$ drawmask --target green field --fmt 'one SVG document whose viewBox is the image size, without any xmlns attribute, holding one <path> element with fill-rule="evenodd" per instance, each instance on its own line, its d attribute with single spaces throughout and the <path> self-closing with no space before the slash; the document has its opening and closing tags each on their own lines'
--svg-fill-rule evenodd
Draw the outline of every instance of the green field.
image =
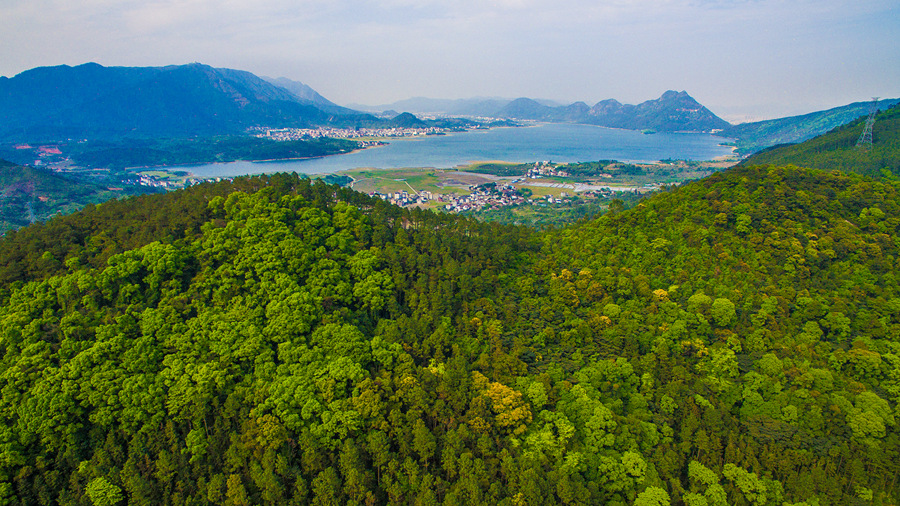
<svg viewBox="0 0 900 506">
<path fill-rule="evenodd" d="M 534 165 L 494 161 L 475 163 L 453 169 L 417 168 L 387 169 L 362 168 L 343 171 L 338 174 L 353 178 L 352 189 L 366 193 L 377 192 L 383 194 L 403 191 L 412 192 L 430 191 L 435 194 L 450 194 L 463 195 L 471 193 L 467 187 L 492 182 L 512 182 Z M 648 183 L 673 184 L 700 177 L 724 168 L 727 164 L 716 165 L 712 162 L 675 162 L 643 165 L 634 169 L 635 174 L 628 177 L 595 178 L 546 176 L 535 180 L 525 180 L 513 185 L 518 188 L 529 188 L 537 199 L 549 196 L 560 197 L 563 192 L 571 196 L 577 194 L 572 187 L 547 187 L 540 184 L 553 183 L 568 185 L 579 183 L 606 186 L 627 188 L 640 187 Z"/>
<path fill-rule="evenodd" d="M 465 167 L 464 170 L 471 172 L 497 175 L 498 176 L 520 176 L 525 174 L 535 164 L 529 163 L 521 164 L 512 162 L 496 161 L 485 161 L 481 162 L 477 162 Z"/>
<path fill-rule="evenodd" d="M 436 194 L 469 194 L 468 186 L 482 184 L 492 181 L 491 177 L 468 173 L 461 171 L 426 168 L 380 169 L 367 168 L 344 171 L 338 173 L 354 178 L 353 189 L 366 193 L 374 192 L 385 193 L 402 191 L 413 192 L 429 191 Z"/>
</svg>

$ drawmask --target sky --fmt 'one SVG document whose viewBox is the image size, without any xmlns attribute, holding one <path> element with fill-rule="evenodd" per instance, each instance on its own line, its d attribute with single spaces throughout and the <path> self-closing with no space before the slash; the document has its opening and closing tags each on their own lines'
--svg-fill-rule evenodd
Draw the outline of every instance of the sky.
<svg viewBox="0 0 900 506">
<path fill-rule="evenodd" d="M 723 118 L 735 122 L 800 114 L 880 97 L 900 97 L 900 1 L 883 0 L 252 0 L 1 0 L 0 5 L 0 75 L 10 77 L 33 67 L 94 62 L 107 66 L 158 66 L 196 62 L 301 81 L 336 103 L 379 105 L 409 98 L 525 97 L 592 104 L 610 97 L 629 104 L 657 98 L 668 89 L 683 90 Z"/>
</svg>

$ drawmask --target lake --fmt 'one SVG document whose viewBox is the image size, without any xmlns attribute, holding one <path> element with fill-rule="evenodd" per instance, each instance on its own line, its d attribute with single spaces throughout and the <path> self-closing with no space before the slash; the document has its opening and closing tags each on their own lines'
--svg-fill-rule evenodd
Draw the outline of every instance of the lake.
<svg viewBox="0 0 900 506">
<path fill-rule="evenodd" d="M 497 128 L 414 138 L 390 139 L 388 145 L 370 148 L 346 154 L 313 159 L 264 162 L 238 162 L 172 167 L 168 170 L 186 170 L 201 178 L 222 177 L 275 172 L 294 172 L 310 174 L 324 174 L 362 167 L 385 168 L 425 167 L 450 168 L 476 161 L 499 160 L 513 162 L 551 161 L 565 163 L 601 160 L 605 159 L 634 162 L 653 162 L 663 159 L 707 160 L 731 154 L 731 148 L 718 145 L 726 139 L 708 134 L 686 133 L 666 133 L 646 134 L 636 131 L 572 124 L 542 124 L 537 126 L 513 128 Z"/>
</svg>

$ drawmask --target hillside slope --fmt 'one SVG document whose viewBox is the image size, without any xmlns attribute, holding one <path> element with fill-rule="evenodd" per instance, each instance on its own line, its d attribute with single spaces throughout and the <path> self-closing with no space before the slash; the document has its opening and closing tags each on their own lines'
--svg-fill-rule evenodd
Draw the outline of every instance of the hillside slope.
<svg viewBox="0 0 900 506">
<path fill-rule="evenodd" d="M 869 149 L 858 148 L 856 144 L 865 126 L 865 118 L 861 118 L 827 133 L 799 144 L 774 147 L 755 154 L 741 162 L 742 165 L 765 164 L 791 164 L 828 170 L 838 170 L 876 177 L 887 175 L 893 177 L 900 177 L 900 106 L 896 105 L 890 109 L 877 114 L 873 129 L 873 143 Z"/>
<path fill-rule="evenodd" d="M 263 80 L 287 90 L 302 102 L 306 102 L 326 112 L 343 115 L 357 115 L 361 113 L 348 108 L 342 107 L 327 99 L 312 88 L 306 84 L 283 77 L 275 78 L 260 76 Z"/>
<path fill-rule="evenodd" d="M 896 426 L 900 394 L 900 284 L 896 278 L 900 224 L 900 187 L 891 182 L 793 167 L 753 166 L 726 171 L 656 196 L 629 210 L 612 209 L 593 221 L 541 234 L 526 228 L 479 223 L 456 216 L 396 208 L 352 191 L 285 175 L 241 179 L 100 207 L 14 233 L 0 244 L 5 268 L 0 286 L 0 419 L 0 493 L 12 503 L 191 503 L 668 504 L 896 504 L 900 498 L 900 435 Z M 20 255 L 26 246 L 41 255 Z"/>
<path fill-rule="evenodd" d="M 736 148 L 738 155 L 748 155 L 772 146 L 790 143 L 799 143 L 822 134 L 857 119 L 868 115 L 872 106 L 871 102 L 857 102 L 848 105 L 802 115 L 755 122 L 744 123 L 724 129 L 720 135 L 737 139 Z M 885 99 L 878 102 L 879 110 L 885 110 L 900 102 L 900 99 Z"/>
<path fill-rule="evenodd" d="M 115 198 L 150 191 L 146 188 L 114 189 L 80 181 L 41 169 L 20 166 L 0 159 L 0 233 L 28 225 L 33 222 L 46 220 L 58 214 L 69 214 L 89 204 L 94 204 Z"/>
</svg>

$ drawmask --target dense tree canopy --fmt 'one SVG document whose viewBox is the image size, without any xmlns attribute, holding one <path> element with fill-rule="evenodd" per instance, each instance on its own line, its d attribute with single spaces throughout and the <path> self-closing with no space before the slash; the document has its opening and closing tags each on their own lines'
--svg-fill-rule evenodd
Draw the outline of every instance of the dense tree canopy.
<svg viewBox="0 0 900 506">
<path fill-rule="evenodd" d="M 3 265 L 0 298 L 0 418 L 0 498 L 11 504 L 605 504 L 670 505 L 895 504 L 900 497 L 897 410 L 900 393 L 900 293 L 897 279 L 899 211 L 897 184 L 849 175 L 786 167 L 754 166 L 719 174 L 567 228 L 543 232 L 394 207 L 348 190 L 287 175 L 242 179 L 156 196 L 108 203 L 11 234 L 0 246 Z"/>
</svg>

